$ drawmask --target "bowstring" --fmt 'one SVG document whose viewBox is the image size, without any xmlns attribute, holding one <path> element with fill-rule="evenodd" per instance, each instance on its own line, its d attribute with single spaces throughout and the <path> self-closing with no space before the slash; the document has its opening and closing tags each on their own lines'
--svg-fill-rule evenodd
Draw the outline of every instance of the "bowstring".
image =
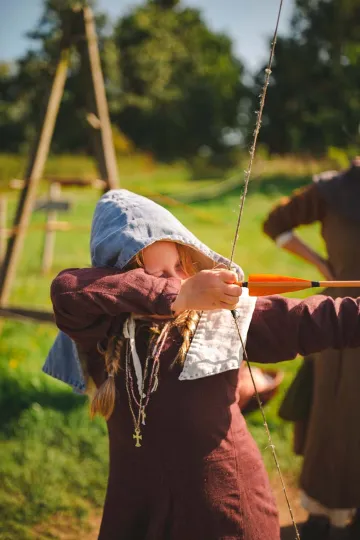
<svg viewBox="0 0 360 540">
<path fill-rule="evenodd" d="M 271 69 L 274 57 L 280 19 L 283 3 L 284 0 L 280 0 L 279 8 L 278 12 L 276 25 L 273 37 L 270 55 L 267 67 L 265 70 L 265 79 L 261 94 L 260 95 L 260 104 L 259 111 L 256 112 L 257 116 L 257 119 L 253 135 L 253 141 L 250 150 L 250 156 L 248 168 L 244 171 L 245 173 L 244 187 L 241 199 L 235 233 L 230 258 L 230 267 L 232 266 L 242 218 L 245 200 L 247 195 L 248 188 L 256 149 L 257 141 L 261 126 L 262 115 L 264 107 L 267 90 L 270 81 Z"/>
<path fill-rule="evenodd" d="M 270 79 L 272 65 L 274 57 L 277 38 L 280 19 L 284 0 L 280 0 L 279 8 L 277 18 L 268 64 L 265 70 L 265 81 L 260 96 L 260 106 L 257 112 L 257 119 L 253 135 L 253 139 L 250 151 L 250 157 L 248 167 L 245 171 L 244 184 L 244 188 L 241 197 L 235 233 L 230 256 L 229 269 L 232 268 L 244 207 L 245 200 L 247 195 L 250 178 L 255 155 L 258 136 L 260 131 L 263 111 L 268 87 Z M 247 364 L 254 389 L 256 398 L 262 417 L 263 423 L 267 436 L 271 451 L 280 480 L 287 505 L 296 536 L 296 540 L 300 540 L 300 536 L 291 505 L 275 448 L 259 393 L 256 386 L 247 352 L 241 334 L 235 311 L 231 311 L 233 316 L 242 348 L 244 357 Z"/>
</svg>

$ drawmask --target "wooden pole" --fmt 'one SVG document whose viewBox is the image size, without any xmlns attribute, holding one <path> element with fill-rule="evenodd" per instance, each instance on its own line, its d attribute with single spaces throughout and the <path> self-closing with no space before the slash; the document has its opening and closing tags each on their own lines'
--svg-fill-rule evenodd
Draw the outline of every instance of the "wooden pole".
<svg viewBox="0 0 360 540">
<path fill-rule="evenodd" d="M 89 109 L 88 114 L 88 121 L 92 130 L 94 149 L 100 176 L 103 181 L 105 181 L 108 189 L 115 189 L 119 187 L 119 181 L 116 157 L 113 141 L 112 132 L 106 96 L 105 86 L 102 72 L 95 25 L 93 13 L 90 7 L 86 7 L 82 9 L 83 25 L 83 29 L 85 34 L 86 40 L 78 43 L 78 48 L 81 58 L 85 87 L 87 90 L 87 101 Z"/>
<path fill-rule="evenodd" d="M 47 274 L 51 269 L 53 261 L 53 257 L 55 245 L 56 232 L 51 224 L 57 220 L 57 210 L 47 210 L 46 225 L 47 223 L 45 234 L 43 250 L 42 261 L 42 273 Z M 56 183 L 50 183 L 49 188 L 49 201 L 54 201 L 59 200 L 61 192 L 61 188 L 60 184 Z"/>
<path fill-rule="evenodd" d="M 21 252 L 23 245 L 26 232 L 30 219 L 38 186 L 41 178 L 48 153 L 60 104 L 67 75 L 70 49 L 69 46 L 61 50 L 60 56 L 48 101 L 42 125 L 35 149 L 30 158 L 27 170 L 25 176 L 25 185 L 21 194 L 14 221 L 14 225 L 17 229 L 17 233 L 12 234 L 9 239 L 6 252 L 0 274 L 0 306 L 5 306 L 9 299 L 11 288 L 15 275 Z"/>
<path fill-rule="evenodd" d="M 54 324 L 55 322 L 54 316 L 52 312 L 41 310 L 37 310 L 21 307 L 13 307 L 1 308 L 0 306 L 0 331 L 2 326 L 2 318 L 19 320 L 17 321 L 29 322 L 29 320 L 37 322 L 48 322 Z"/>
</svg>

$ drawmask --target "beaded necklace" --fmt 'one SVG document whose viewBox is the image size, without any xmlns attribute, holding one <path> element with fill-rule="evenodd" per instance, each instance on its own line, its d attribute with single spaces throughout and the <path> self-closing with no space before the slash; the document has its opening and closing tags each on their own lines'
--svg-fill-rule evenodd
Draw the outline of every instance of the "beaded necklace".
<svg viewBox="0 0 360 540">
<path fill-rule="evenodd" d="M 130 411 L 133 419 L 134 427 L 133 440 L 134 438 L 136 447 L 141 447 L 142 434 L 141 433 L 141 424 L 145 426 L 146 408 L 149 402 L 151 394 L 157 390 L 159 382 L 158 375 L 160 366 L 159 359 L 168 335 L 170 324 L 169 322 L 165 324 L 150 354 L 147 355 L 143 374 L 135 344 L 135 322 L 132 316 L 125 322 L 124 331 L 124 335 L 126 339 L 125 368 L 125 379 Z M 138 392 L 139 396 L 137 397 L 135 392 L 133 375 L 132 371 L 134 371 L 137 379 Z M 148 376 L 150 360 L 152 360 L 152 365 L 149 377 Z"/>
</svg>

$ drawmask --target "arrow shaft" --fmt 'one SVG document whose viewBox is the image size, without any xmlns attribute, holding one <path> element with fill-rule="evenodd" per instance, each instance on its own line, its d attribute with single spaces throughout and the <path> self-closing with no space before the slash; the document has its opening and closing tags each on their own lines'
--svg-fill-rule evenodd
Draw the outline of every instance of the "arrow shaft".
<svg viewBox="0 0 360 540">
<path fill-rule="evenodd" d="M 350 280 L 342 281 L 309 281 L 308 283 L 304 282 L 294 281 L 264 281 L 260 282 L 256 281 L 251 281 L 237 282 L 237 284 L 246 287 L 250 286 L 263 287 L 281 287 L 288 288 L 295 287 L 299 288 L 300 285 L 303 289 L 315 287 L 349 287 L 347 288 L 356 287 L 360 287 L 360 280 Z"/>
<path fill-rule="evenodd" d="M 304 282 L 305 283 L 300 283 L 296 281 L 293 282 L 289 281 L 267 281 L 259 282 L 245 281 L 243 282 L 238 282 L 238 284 L 244 287 L 254 286 L 258 287 L 272 287 L 276 288 L 281 287 L 288 288 L 295 287 L 299 288 L 299 286 L 306 288 L 317 287 L 321 286 L 319 281 L 309 281 L 308 283 Z"/>
<path fill-rule="evenodd" d="M 359 280 L 355 280 L 351 281 L 352 280 L 348 281 L 319 281 L 317 286 L 322 287 L 360 287 L 360 282 Z"/>
</svg>

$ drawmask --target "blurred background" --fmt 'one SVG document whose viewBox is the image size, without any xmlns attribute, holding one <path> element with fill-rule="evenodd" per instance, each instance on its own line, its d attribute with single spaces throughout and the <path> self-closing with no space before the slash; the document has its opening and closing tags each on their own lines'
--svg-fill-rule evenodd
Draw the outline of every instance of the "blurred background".
<svg viewBox="0 0 360 540">
<path fill-rule="evenodd" d="M 140 1 L 0 0 L 0 259 L 3 257 L 30 151 L 39 129 L 46 90 L 54 75 L 62 32 L 62 10 L 88 4 L 94 11 L 120 185 L 151 198 L 171 209 L 191 230 L 214 249 L 229 256 L 244 172 L 247 166 L 261 89 L 279 6 L 278 0 L 146 0 Z M 269 85 L 253 174 L 236 255 L 245 272 L 280 273 L 318 279 L 315 271 L 287 253 L 280 251 L 261 233 L 262 222 L 272 205 L 281 197 L 310 182 L 314 172 L 347 167 L 349 160 L 360 152 L 360 10 L 358 0 L 284 0 L 271 81 Z M 96 539 L 107 478 L 106 426 L 101 420 L 89 421 L 87 401 L 41 373 L 41 367 L 57 331 L 53 325 L 2 318 L 0 322 L 0 539 Z M 73 49 L 63 98 L 38 195 L 9 304 L 50 311 L 49 285 L 61 268 L 89 266 L 89 231 L 94 206 L 101 193 L 100 178 L 91 151 L 85 95 L 86 85 L 78 53 Z M 296 501 L 296 478 L 299 462 L 291 452 L 291 427 L 277 418 L 278 403 L 300 363 L 284 363 L 285 377 L 280 394 L 267 408 L 268 419 L 290 488 Z M 43 261 L 49 212 L 41 211 L 41 201 L 49 197 L 49 184 L 61 177 L 61 196 L 65 205 L 55 218 L 60 220 L 50 260 Z M 276 492 L 281 491 L 275 476 L 260 416 L 255 412 L 247 421 L 266 461 Z M 302 229 L 302 236 L 318 250 L 322 250 L 316 225 Z M 279 502 L 284 525 L 288 518 Z M 81 178 L 85 184 L 75 186 L 73 180 Z"/>
</svg>

